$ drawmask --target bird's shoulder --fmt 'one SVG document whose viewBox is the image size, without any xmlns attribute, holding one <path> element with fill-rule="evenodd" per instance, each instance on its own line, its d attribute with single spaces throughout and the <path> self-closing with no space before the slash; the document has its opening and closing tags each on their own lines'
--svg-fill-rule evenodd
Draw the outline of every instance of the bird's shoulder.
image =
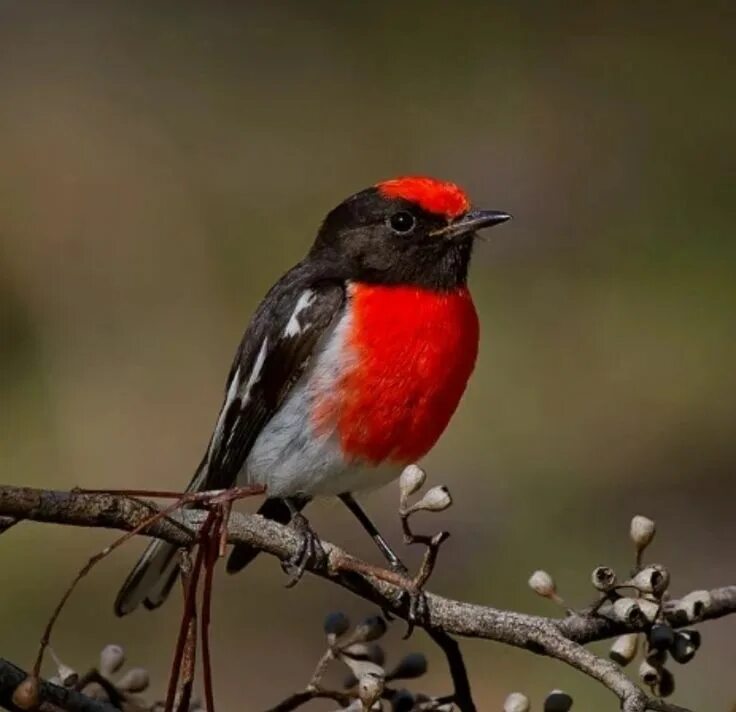
<svg viewBox="0 0 736 712">
<path fill-rule="evenodd" d="M 230 387 L 233 378 L 239 370 L 240 377 L 251 372 L 259 358 L 282 358 L 294 350 L 303 351 L 306 346 L 311 346 L 342 309 L 346 299 L 347 286 L 344 280 L 336 276 L 326 276 L 314 267 L 311 262 L 306 261 L 297 264 L 283 275 L 269 290 L 256 309 L 237 349 L 226 384 L 226 389 Z"/>
</svg>

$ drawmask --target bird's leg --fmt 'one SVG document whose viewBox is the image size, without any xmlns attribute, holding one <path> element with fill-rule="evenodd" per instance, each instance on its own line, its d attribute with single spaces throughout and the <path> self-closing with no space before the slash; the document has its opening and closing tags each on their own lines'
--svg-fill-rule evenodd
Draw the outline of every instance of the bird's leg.
<svg viewBox="0 0 736 712">
<path fill-rule="evenodd" d="M 409 573 L 407 568 L 393 550 L 380 533 L 377 528 L 357 501 L 348 493 L 340 494 L 340 498 L 350 511 L 358 520 L 367 533 L 370 535 L 393 571 L 401 575 L 408 577 Z"/>
<path fill-rule="evenodd" d="M 311 527 L 305 516 L 301 514 L 298 501 L 288 498 L 284 498 L 284 502 L 289 509 L 291 516 L 290 526 L 302 535 L 303 539 L 299 550 L 295 556 L 282 564 L 282 568 L 290 575 L 286 584 L 287 588 L 293 587 L 301 578 L 308 566 L 313 565 L 325 560 L 326 556 L 319 539 Z"/>
<path fill-rule="evenodd" d="M 365 530 L 372 538 L 390 566 L 391 570 L 412 582 L 411 577 L 407 568 L 391 548 L 358 502 L 348 493 L 340 494 L 340 498 L 361 524 Z M 400 599 L 408 598 L 408 627 L 406 637 L 410 635 L 416 622 L 424 618 L 427 610 L 426 597 L 420 586 L 411 585 L 401 592 Z M 389 620 L 392 615 L 385 609 L 384 614 Z"/>
</svg>

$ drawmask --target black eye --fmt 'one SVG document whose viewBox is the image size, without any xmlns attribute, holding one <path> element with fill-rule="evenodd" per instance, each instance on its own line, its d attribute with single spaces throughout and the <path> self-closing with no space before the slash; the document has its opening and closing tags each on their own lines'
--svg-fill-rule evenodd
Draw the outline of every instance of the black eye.
<svg viewBox="0 0 736 712">
<path fill-rule="evenodd" d="M 414 229 L 416 221 L 413 215 L 406 211 L 401 211 L 392 215 L 389 220 L 390 227 L 397 233 L 407 233 Z"/>
</svg>

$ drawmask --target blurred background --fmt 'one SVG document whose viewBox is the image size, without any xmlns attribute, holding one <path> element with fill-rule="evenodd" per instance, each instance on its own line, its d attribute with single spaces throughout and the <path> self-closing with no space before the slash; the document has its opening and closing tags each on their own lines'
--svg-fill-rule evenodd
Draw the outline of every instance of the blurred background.
<svg viewBox="0 0 736 712">
<path fill-rule="evenodd" d="M 44 487 L 183 487 L 200 458 L 215 419 L 231 357 L 250 314 L 270 284 L 305 253 L 324 213 L 349 193 L 396 174 L 424 173 L 460 182 L 480 206 L 510 211 L 516 218 L 479 245 L 470 279 L 484 328 L 478 369 L 450 430 L 426 461 L 431 483 L 449 483 L 456 505 L 423 523 L 453 532 L 430 588 L 445 595 L 537 613 L 557 614 L 525 586 L 532 569 L 549 569 L 571 606 L 590 601 L 589 570 L 604 563 L 625 571 L 633 559 L 626 533 L 632 513 L 655 517 L 659 532 L 651 555 L 672 567 L 674 592 L 734 582 L 736 419 L 735 155 L 734 8 L 731 3 L 402 3 L 281 2 L 277 3 L 2 2 L 0 6 L 0 481 Z M 259 710 L 305 684 L 322 649 L 321 617 L 338 608 L 360 617 L 373 609 L 311 576 L 288 592 L 276 561 L 264 557 L 242 576 L 216 578 L 213 642 L 217 693 L 222 710 Z M 44 622 L 73 572 L 114 534 L 25 524 L 0 537 L 0 655 L 29 666 Z M 139 540 L 107 559 L 78 590 L 61 620 L 52 644 L 68 664 L 83 669 L 109 641 L 125 644 L 132 662 L 152 669 L 155 693 L 163 696 L 181 602 L 116 620 L 111 601 L 143 544 Z M 611 693 L 558 663 L 489 643 L 464 643 L 480 709 L 499 710 L 507 693 L 519 688 L 538 701 L 553 687 L 569 690 L 580 710 L 618 710 Z M 736 620 L 703 625 L 705 645 L 694 662 L 677 672 L 676 702 L 700 710 L 726 710 L 736 697 L 733 668 Z M 373 546 L 343 508 L 325 503 L 312 509 L 312 523 L 323 536 L 375 561 Z M 401 644 L 400 629 L 391 653 L 425 649 L 432 664 L 424 691 L 448 692 L 445 664 L 421 633 Z M 366 498 L 366 506 L 393 542 L 400 543 L 395 485 Z"/>
</svg>

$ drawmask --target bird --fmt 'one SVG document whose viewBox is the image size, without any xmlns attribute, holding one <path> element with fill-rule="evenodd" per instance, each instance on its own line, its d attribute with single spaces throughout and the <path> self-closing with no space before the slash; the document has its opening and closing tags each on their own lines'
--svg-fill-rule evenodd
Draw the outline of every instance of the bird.
<svg viewBox="0 0 736 712">
<path fill-rule="evenodd" d="M 394 569 L 407 571 L 353 495 L 377 488 L 397 477 L 405 466 L 425 456 L 441 436 L 457 408 L 477 360 L 480 322 L 468 287 L 468 271 L 478 231 L 507 221 L 511 216 L 503 211 L 474 209 L 466 192 L 455 183 L 424 176 L 409 175 L 379 182 L 348 197 L 326 215 L 307 254 L 272 286 L 254 313 L 237 350 L 225 384 L 223 402 L 203 458 L 186 491 L 220 490 L 240 485 L 265 485 L 266 497 L 258 513 L 283 524 L 291 523 L 304 535 L 299 560 L 292 562 L 296 579 L 302 574 L 318 540 L 301 511 L 314 497 L 338 497 L 360 521 Z M 158 540 L 151 542 L 121 588 L 113 606 L 117 615 L 126 615 L 142 604 L 150 610 L 162 605 L 179 575 L 180 555 L 177 546 Z M 244 568 L 258 552 L 245 544 L 234 545 L 226 567 L 231 574 Z"/>
</svg>

